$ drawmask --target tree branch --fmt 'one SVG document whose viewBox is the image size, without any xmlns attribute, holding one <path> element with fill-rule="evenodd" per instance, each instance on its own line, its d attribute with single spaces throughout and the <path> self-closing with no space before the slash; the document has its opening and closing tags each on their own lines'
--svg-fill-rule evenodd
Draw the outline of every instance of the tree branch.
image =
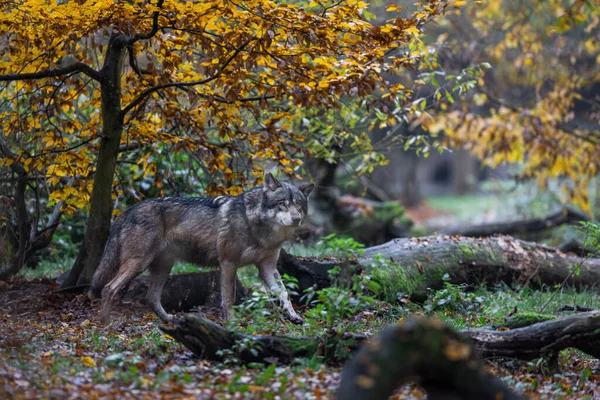
<svg viewBox="0 0 600 400">
<path fill-rule="evenodd" d="M 141 34 L 137 34 L 132 38 L 130 40 L 128 44 L 132 45 L 136 42 L 142 40 L 150 39 L 158 32 L 159 28 L 158 22 L 159 16 L 159 11 L 154 11 L 152 18 L 153 19 L 152 28 L 149 32 Z M 155 5 L 159 8 L 161 8 L 165 0 L 158 0 L 157 5 Z"/>
<path fill-rule="evenodd" d="M 217 79 L 221 76 L 226 68 L 240 52 L 244 50 L 255 38 L 252 38 L 243 44 L 238 48 L 235 51 L 225 62 L 217 73 L 212 76 L 199 81 L 187 82 L 176 82 L 159 85 L 154 86 L 145 90 L 139 95 L 121 111 L 121 118 L 123 118 L 126 113 L 130 111 L 144 101 L 151 94 L 163 89 L 171 87 L 177 87 L 181 88 L 205 84 Z"/>
<path fill-rule="evenodd" d="M 62 200 L 56 203 L 51 216 L 45 228 L 40 231 L 36 232 L 36 236 L 31 240 L 31 245 L 29 251 L 33 253 L 34 252 L 43 248 L 47 247 L 50 243 L 55 232 L 60 223 L 61 218 L 63 213 L 61 209 L 63 204 L 64 204 L 64 200 Z"/>
<path fill-rule="evenodd" d="M 62 68 L 54 69 L 50 69 L 34 73 L 21 73 L 0 75 L 0 81 L 10 81 L 33 80 L 60 76 L 75 72 L 80 72 L 85 74 L 94 80 L 99 81 L 102 75 L 98 71 L 83 63 L 77 62 Z"/>
</svg>

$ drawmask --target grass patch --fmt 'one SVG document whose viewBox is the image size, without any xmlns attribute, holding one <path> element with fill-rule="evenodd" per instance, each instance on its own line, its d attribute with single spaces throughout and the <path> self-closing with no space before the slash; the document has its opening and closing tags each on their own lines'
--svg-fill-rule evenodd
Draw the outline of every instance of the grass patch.
<svg viewBox="0 0 600 400">
<path fill-rule="evenodd" d="M 28 279 L 48 278 L 55 279 L 63 273 L 71 269 L 75 258 L 67 258 L 59 261 L 57 260 L 42 260 L 33 268 L 28 267 L 26 266 L 22 268 L 18 275 Z"/>
<path fill-rule="evenodd" d="M 516 307 L 519 312 L 528 313 L 538 313 L 558 315 L 557 311 L 563 306 L 568 305 L 577 305 L 583 307 L 596 309 L 600 308 L 600 298 L 596 293 L 589 291 L 578 292 L 570 288 L 565 288 L 557 291 L 524 289 L 519 291 L 508 290 L 504 291 L 489 292 L 485 297 L 483 308 L 484 315 L 493 323 L 498 322 L 498 318 L 504 318 L 513 311 Z"/>
</svg>

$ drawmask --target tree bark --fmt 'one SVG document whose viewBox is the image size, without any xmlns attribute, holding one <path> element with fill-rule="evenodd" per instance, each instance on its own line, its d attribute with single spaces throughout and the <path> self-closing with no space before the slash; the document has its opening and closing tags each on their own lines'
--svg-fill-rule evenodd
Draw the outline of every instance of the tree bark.
<svg viewBox="0 0 600 400">
<path fill-rule="evenodd" d="M 466 330 L 461 333 L 469 337 L 478 353 L 484 358 L 497 357 L 515 358 L 525 360 L 529 360 L 545 356 L 556 356 L 560 350 L 570 347 L 574 347 L 596 358 L 600 358 L 600 311 L 591 311 L 557 318 L 510 330 L 496 330 L 485 328 Z"/>
<path fill-rule="evenodd" d="M 462 283 L 472 284 L 504 282 L 509 285 L 514 283 L 551 286 L 564 283 L 577 289 L 588 288 L 597 291 L 600 280 L 600 259 L 587 259 L 566 255 L 553 248 L 512 238 L 508 236 L 499 236 L 487 238 L 471 238 L 441 235 L 430 237 L 406 239 L 395 239 L 382 245 L 367 248 L 362 256 L 356 259 L 353 265 L 357 267 L 367 269 L 378 283 L 382 285 L 383 296 L 392 302 L 399 292 L 411 295 L 417 300 L 425 298 L 428 288 L 437 289 L 442 287 L 445 279 L 457 284 Z M 332 267 L 343 265 L 343 261 L 328 260 L 322 261 L 312 258 L 297 258 L 293 262 L 289 259 L 280 259 L 280 264 L 290 276 L 303 276 L 300 286 L 303 290 L 310 283 L 327 284 L 328 272 Z M 578 275 L 571 266 L 580 266 Z M 307 279 L 306 269 L 310 269 L 312 275 Z"/>
<path fill-rule="evenodd" d="M 477 159 L 466 149 L 456 149 L 452 155 L 452 183 L 455 195 L 463 195 L 474 192 L 478 181 Z"/>
<path fill-rule="evenodd" d="M 100 147 L 97 159 L 90 205 L 90 211 L 87 223 L 84 241 L 76 261 L 67 280 L 63 283 L 63 287 L 82 285 L 90 282 L 94 272 L 101 259 L 106 241 L 109 234 L 113 207 L 112 194 L 112 187 L 119 147 L 123 129 L 123 118 L 121 114 L 121 75 L 127 44 L 129 37 L 114 31 L 109 41 L 104 65 L 100 73 L 100 79 L 102 106 L 102 129 Z"/>
<path fill-rule="evenodd" d="M 161 296 L 161 303 L 167 312 L 189 311 L 195 307 L 201 306 L 214 307 L 220 307 L 221 302 L 220 291 L 220 274 L 218 270 L 213 270 L 204 272 L 174 275 L 170 276 L 166 283 Z M 130 285 L 125 297 L 126 300 L 145 300 L 150 283 L 149 277 L 142 276 L 135 279 Z M 236 282 L 236 303 L 238 303 L 245 297 L 246 291 L 239 279 Z"/>
<path fill-rule="evenodd" d="M 219 361 L 223 360 L 223 350 L 235 350 L 235 345 L 247 339 L 254 344 L 249 348 L 245 348 L 236 354 L 242 363 L 259 362 L 269 362 L 281 364 L 289 364 L 295 357 L 310 357 L 316 354 L 320 346 L 318 340 L 302 338 L 291 338 L 283 336 L 254 335 L 246 335 L 233 332 L 197 314 L 186 314 L 182 320 L 177 321 L 174 326 L 163 326 L 159 328 L 182 343 L 196 355 L 207 360 Z"/>
<path fill-rule="evenodd" d="M 452 227 L 448 229 L 438 229 L 446 234 L 479 237 L 485 237 L 497 234 L 505 234 L 509 235 L 518 234 L 524 234 L 538 232 L 565 224 L 576 223 L 580 221 L 588 221 L 591 219 L 587 215 L 572 209 L 563 209 L 544 217 L 505 222 L 495 222 L 483 224 Z"/>
</svg>

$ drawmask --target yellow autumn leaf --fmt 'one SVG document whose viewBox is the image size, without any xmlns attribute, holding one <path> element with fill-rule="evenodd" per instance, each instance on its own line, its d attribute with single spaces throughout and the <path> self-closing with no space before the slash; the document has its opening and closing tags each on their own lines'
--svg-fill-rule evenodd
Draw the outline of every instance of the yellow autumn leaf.
<svg viewBox="0 0 600 400">
<path fill-rule="evenodd" d="M 84 366 L 89 367 L 95 367 L 96 365 L 96 363 L 91 357 L 87 356 L 82 356 L 80 359 L 80 360 Z"/>
</svg>

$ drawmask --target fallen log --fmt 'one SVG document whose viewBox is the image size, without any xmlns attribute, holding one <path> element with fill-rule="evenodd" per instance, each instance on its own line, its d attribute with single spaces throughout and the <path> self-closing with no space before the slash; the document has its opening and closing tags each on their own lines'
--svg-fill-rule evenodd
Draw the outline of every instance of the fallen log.
<svg viewBox="0 0 600 400">
<path fill-rule="evenodd" d="M 514 329 L 504 330 L 492 330 L 488 328 L 483 328 L 461 331 L 462 334 L 469 337 L 478 353 L 484 358 L 497 357 L 515 358 L 525 360 L 530 360 L 535 358 L 556 356 L 560 350 L 570 347 L 576 348 L 596 358 L 600 358 L 600 311 L 592 311 L 557 318 Z"/>
<path fill-rule="evenodd" d="M 498 234 L 511 235 L 520 235 L 538 232 L 557 227 L 566 224 L 578 223 L 580 221 L 590 221 L 589 216 L 579 211 L 567 208 L 562 210 L 557 211 L 544 217 L 524 219 L 505 222 L 493 222 L 474 225 L 466 225 L 436 230 L 451 235 L 457 235 L 473 237 L 485 237 Z"/>
<path fill-rule="evenodd" d="M 505 282 L 508 286 L 516 283 L 550 287 L 563 283 L 577 289 L 590 289 L 597 290 L 600 282 L 600 259 L 587 259 L 566 255 L 554 248 L 543 245 L 515 239 L 509 236 L 497 236 L 486 238 L 475 238 L 442 235 L 429 237 L 406 239 L 395 239 L 382 245 L 371 247 L 364 250 L 364 254 L 349 264 L 352 268 L 368 270 L 372 277 L 381 287 L 380 295 L 389 301 L 395 301 L 399 293 L 411 295 L 413 299 L 420 300 L 425 298 L 428 288 L 435 289 L 441 288 L 445 280 L 458 284 L 463 283 L 472 284 Z M 314 258 L 296 258 L 285 255 L 280 260 L 280 269 L 292 276 L 302 277 L 300 284 L 301 290 L 314 285 L 320 287 L 327 286 L 329 281 L 328 271 L 333 267 L 348 264 L 341 261 L 332 260 L 320 261 Z M 579 274 L 574 273 L 574 266 L 579 266 Z"/>
<path fill-rule="evenodd" d="M 187 311 L 199 306 L 216 307 L 220 307 L 221 302 L 220 289 L 220 274 L 218 269 L 193 273 L 179 274 L 170 276 L 166 283 L 161 296 L 161 303 L 167 312 Z M 124 299 L 126 301 L 134 300 L 144 302 L 149 288 L 150 282 L 149 277 L 142 276 L 133 280 L 129 287 Z M 239 303 L 245 296 L 245 289 L 239 280 L 236 281 L 236 303 Z"/>
<path fill-rule="evenodd" d="M 200 358 L 215 361 L 222 361 L 226 352 L 235 352 L 235 356 L 244 364 L 252 362 L 265 362 L 279 364 L 288 364 L 296 358 L 309 357 L 321 355 L 332 361 L 334 355 L 327 350 L 333 342 L 340 342 L 349 349 L 355 349 L 358 343 L 364 340 L 366 336 L 343 335 L 339 336 L 333 335 L 327 338 L 296 338 L 281 336 L 243 334 L 230 331 L 196 313 L 189 313 L 171 325 L 164 325 L 159 328 L 180 342 Z M 241 342 L 250 345 L 238 346 Z"/>
<path fill-rule="evenodd" d="M 163 325 L 160 329 L 174 337 L 199 357 L 214 361 L 222 361 L 224 351 L 237 351 L 237 356 L 242 363 L 255 362 L 265 362 L 281 364 L 287 364 L 295 358 L 321 356 L 330 361 L 340 361 L 334 358 L 340 353 L 329 350 L 344 348 L 351 352 L 368 337 L 364 335 L 331 333 L 331 335 L 318 338 L 294 338 L 283 336 L 241 334 L 230 331 L 196 313 L 189 313 L 171 325 Z M 543 357 L 552 357 L 565 348 L 576 348 L 596 358 L 600 358 L 600 310 L 555 318 L 512 329 L 501 326 L 499 330 L 488 327 L 458 331 L 461 335 L 470 340 L 476 353 L 482 358 L 499 357 L 527 360 Z M 238 343 L 254 343 L 254 351 L 247 347 L 237 347 Z M 441 322 L 436 325 L 441 330 Z"/>
</svg>

